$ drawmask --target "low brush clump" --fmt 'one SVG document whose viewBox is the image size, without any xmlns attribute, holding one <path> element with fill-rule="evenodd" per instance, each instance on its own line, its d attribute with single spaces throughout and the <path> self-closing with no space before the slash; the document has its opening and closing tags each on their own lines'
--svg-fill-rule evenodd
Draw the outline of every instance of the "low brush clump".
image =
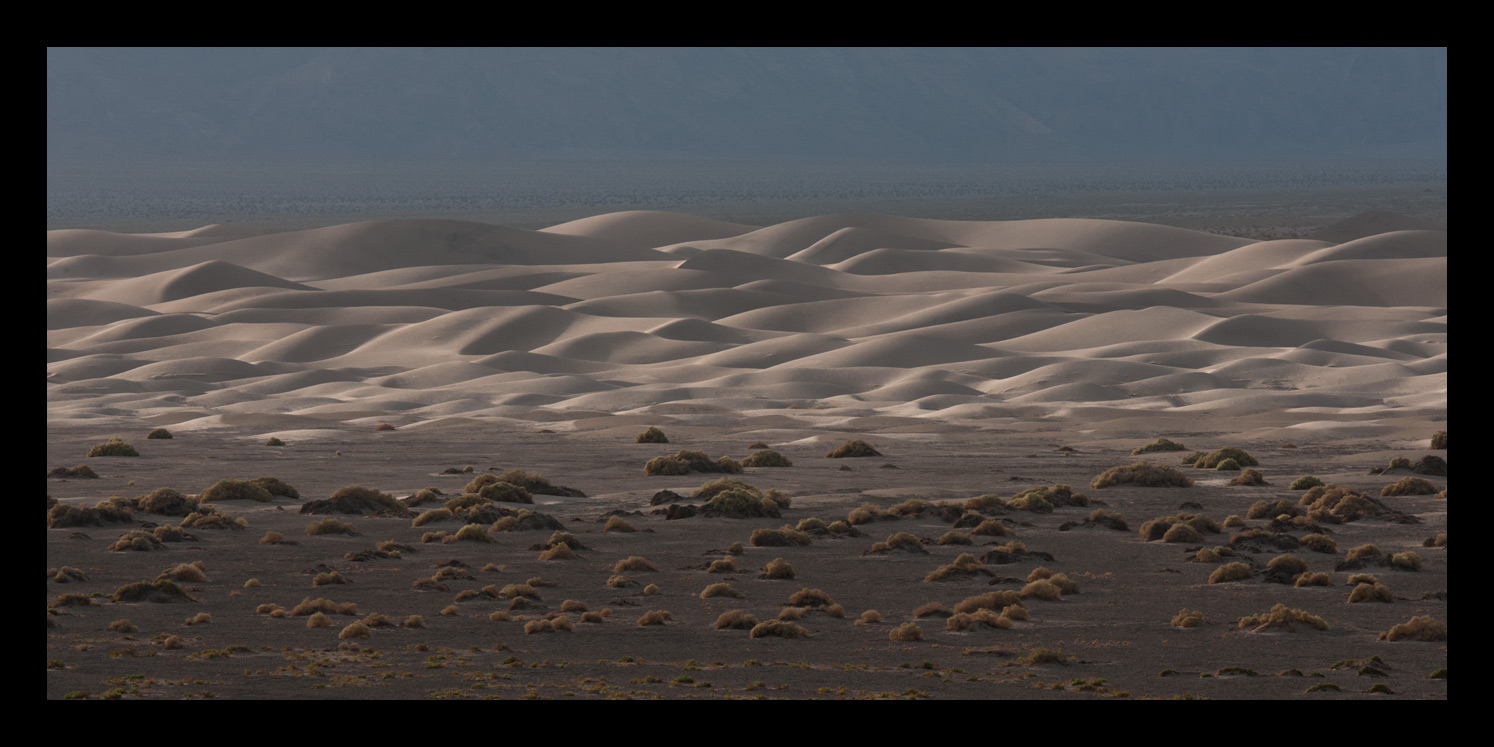
<svg viewBox="0 0 1494 747">
<path fill-rule="evenodd" d="M 737 474 L 742 472 L 742 465 L 726 455 L 713 461 L 702 451 L 682 450 L 671 456 L 656 457 L 647 461 L 644 466 L 645 476 L 676 476 L 688 474 L 692 472 Z"/>
<path fill-rule="evenodd" d="M 139 453 L 132 445 L 118 437 L 111 437 L 106 441 L 92 447 L 87 454 L 87 458 L 118 456 L 127 457 L 138 457 Z"/>
<path fill-rule="evenodd" d="M 922 629 L 915 623 L 911 622 L 907 622 L 894 627 L 889 633 L 889 640 L 894 641 L 903 642 L 922 641 L 923 637 Z"/>
<path fill-rule="evenodd" d="M 1194 484 L 1193 480 L 1174 468 L 1159 464 L 1144 461 L 1140 461 L 1128 466 L 1113 467 L 1092 480 L 1091 487 L 1097 489 L 1118 485 L 1133 485 L 1141 487 L 1189 487 Z"/>
<path fill-rule="evenodd" d="M 1019 493 L 1006 503 L 1006 508 L 1043 513 L 1050 513 L 1058 506 L 1088 507 L 1089 501 L 1083 494 L 1075 494 L 1067 484 L 1057 484 L 1049 487 L 1034 487 Z"/>
<path fill-rule="evenodd" d="M 1246 519 L 1269 519 L 1284 515 L 1291 517 L 1298 516 L 1301 512 L 1298 506 L 1284 499 L 1278 499 L 1274 501 L 1257 501 L 1248 508 L 1246 515 Z"/>
<path fill-rule="evenodd" d="M 848 441 L 825 454 L 825 458 L 853 458 L 883 456 L 870 443 L 860 439 Z"/>
<path fill-rule="evenodd" d="M 1299 541 L 1302 546 L 1314 551 L 1327 554 L 1336 554 L 1336 543 L 1332 538 L 1320 533 L 1313 533 L 1302 537 Z"/>
<path fill-rule="evenodd" d="M 1429 616 L 1414 616 L 1408 622 L 1395 625 L 1388 631 L 1379 637 L 1383 640 L 1394 642 L 1405 639 L 1432 642 L 1447 640 L 1447 628 L 1445 624 L 1436 621 Z"/>
<path fill-rule="evenodd" d="M 781 514 L 777 503 L 763 496 L 761 492 L 748 486 L 747 489 L 731 488 L 712 493 L 710 498 L 702 507 L 700 513 L 705 516 L 712 517 L 741 518 L 779 518 Z M 703 487 L 698 493 L 707 489 Z"/>
<path fill-rule="evenodd" d="M 1261 472 L 1253 468 L 1245 468 L 1242 472 L 1229 482 L 1229 486 L 1266 486 L 1271 485 L 1264 478 Z"/>
<path fill-rule="evenodd" d="M 1435 433 L 1431 439 L 1430 444 L 1430 449 L 1435 450 L 1446 450 L 1447 446 L 1447 431 L 1443 430 Z"/>
<path fill-rule="evenodd" d="M 1254 572 L 1248 564 L 1241 562 L 1231 562 L 1216 568 L 1207 579 L 1209 584 L 1223 583 L 1246 580 L 1253 578 Z"/>
<path fill-rule="evenodd" d="M 647 612 L 638 619 L 637 623 L 640 627 L 654 625 L 663 625 L 672 619 L 672 613 L 664 610 L 652 610 Z"/>
<path fill-rule="evenodd" d="M 1307 490 L 1314 487 L 1323 486 L 1323 481 L 1316 477 L 1311 475 L 1306 475 L 1296 479 L 1290 484 L 1289 489 L 1294 491 L 1301 490 Z"/>
<path fill-rule="evenodd" d="M 613 569 L 613 574 L 621 574 L 625 572 L 656 572 L 660 570 L 655 564 L 640 556 L 631 556 L 617 562 Z"/>
<path fill-rule="evenodd" d="M 1172 516 L 1158 517 L 1143 523 L 1139 531 L 1142 538 L 1148 542 L 1160 540 L 1171 542 L 1201 542 L 1203 532 L 1219 534 L 1221 529 L 1217 522 L 1203 514 L 1193 513 L 1180 513 Z M 1182 526 L 1189 528 L 1174 533 L 1174 528 Z M 1173 532 L 1173 539 L 1166 539 L 1169 533 Z"/>
<path fill-rule="evenodd" d="M 358 611 L 356 603 L 349 602 L 345 603 L 337 603 L 325 598 L 314 598 L 306 597 L 291 610 L 289 614 L 293 617 L 303 617 L 319 613 L 324 614 L 357 615 Z"/>
<path fill-rule="evenodd" d="M 156 428 L 149 432 L 147 436 L 147 440 L 160 439 L 172 439 L 174 435 L 164 428 Z"/>
<path fill-rule="evenodd" d="M 302 505 L 300 514 L 352 514 L 407 517 L 413 513 L 401 502 L 390 495 L 373 489 L 357 485 L 350 485 L 338 489 L 328 499 L 310 502 Z"/>
<path fill-rule="evenodd" d="M 250 500 L 258 502 L 268 502 L 272 500 L 272 495 L 266 488 L 251 480 L 223 479 L 203 491 L 199 498 L 199 503 L 214 503 L 222 501 L 239 500 Z"/>
<path fill-rule="evenodd" d="M 1431 495 L 1439 492 L 1436 486 L 1426 479 L 1408 476 L 1390 485 L 1385 486 L 1381 492 L 1381 497 L 1409 495 Z"/>
<path fill-rule="evenodd" d="M 1147 453 L 1163 451 L 1186 451 L 1187 447 L 1179 443 L 1170 440 L 1164 437 L 1160 437 L 1152 442 L 1137 448 L 1131 452 L 1131 456 L 1138 456 Z"/>
<path fill-rule="evenodd" d="M 716 630 L 750 630 L 758 625 L 758 620 L 752 615 L 742 610 L 731 610 L 720 614 L 712 627 Z"/>
<path fill-rule="evenodd" d="M 79 465 L 72 468 L 58 468 L 53 470 L 48 473 L 48 478 L 65 479 L 99 479 L 99 475 L 87 465 Z"/>
<path fill-rule="evenodd" d="M 742 460 L 741 465 L 745 467 L 786 468 L 794 466 L 790 460 L 776 450 L 758 450 Z"/>
<path fill-rule="evenodd" d="M 1266 630 L 1283 629 L 1289 632 L 1294 632 L 1298 624 L 1306 625 L 1318 630 L 1327 630 L 1330 626 L 1321 618 L 1300 610 L 1287 608 L 1284 604 L 1277 603 L 1269 612 L 1240 618 L 1238 626 L 1243 629 L 1249 629 L 1253 632 L 1261 632 Z"/>
<path fill-rule="evenodd" d="M 638 434 L 635 438 L 635 443 L 669 443 L 667 436 L 661 429 L 651 426 L 644 431 Z"/>
<path fill-rule="evenodd" d="M 706 572 L 712 574 L 736 573 L 739 569 L 737 562 L 733 556 L 728 555 L 720 559 L 711 562 L 707 567 Z"/>
<path fill-rule="evenodd" d="M 982 562 L 972 554 L 962 553 L 953 561 L 947 565 L 941 566 L 927 575 L 923 581 L 928 582 L 938 582 L 969 579 L 980 575 L 991 576 L 995 575 L 983 566 Z"/>
<path fill-rule="evenodd" d="M 1373 602 L 1386 603 L 1393 603 L 1394 597 L 1389 587 L 1376 581 L 1371 583 L 1358 583 L 1351 592 L 1348 599 L 1349 603 L 1369 603 Z"/>
<path fill-rule="evenodd" d="M 492 543 L 495 541 L 484 526 L 477 524 L 469 524 L 464 526 L 455 533 L 443 539 L 443 543 L 459 541 L 472 541 L 484 543 Z"/>
<path fill-rule="evenodd" d="M 620 517 L 615 515 L 609 518 L 603 529 L 604 533 L 612 532 L 633 533 L 638 531 L 635 527 Z"/>
<path fill-rule="evenodd" d="M 984 628 L 995 629 L 1010 629 L 1013 624 L 1011 619 L 988 609 L 980 609 L 970 613 L 955 613 L 946 619 L 946 629 L 950 632 L 962 632 Z"/>
<path fill-rule="evenodd" d="M 808 636 L 808 630 L 802 626 L 789 622 L 778 620 L 773 620 L 760 623 L 750 629 L 749 637 L 754 638 L 773 637 L 788 638 L 799 638 Z"/>
<path fill-rule="evenodd" d="M 1192 466 L 1201 469 L 1218 469 L 1220 464 L 1227 460 L 1233 459 L 1239 468 L 1259 466 L 1259 461 L 1241 449 L 1234 447 L 1227 447 L 1215 451 L 1206 453 L 1200 456 L 1192 462 Z"/>
<path fill-rule="evenodd" d="M 764 566 L 758 579 L 779 579 L 790 580 L 795 578 L 795 573 L 791 565 L 782 558 L 776 558 Z"/>
<path fill-rule="evenodd" d="M 315 536 L 329 534 L 343 534 L 356 537 L 360 534 L 353 525 L 329 517 L 308 525 L 305 531 L 308 536 Z"/>
<path fill-rule="evenodd" d="M 59 528 L 87 526 L 104 526 L 108 524 L 130 523 L 135 519 L 128 509 L 102 502 L 93 508 L 59 504 L 48 510 L 48 528 Z"/>
<path fill-rule="evenodd" d="M 1355 521 L 1366 516 L 1375 517 L 1388 513 L 1388 508 L 1378 500 L 1348 487 L 1335 484 L 1328 484 L 1308 489 L 1299 500 L 1298 505 L 1307 507 L 1309 512 L 1323 512 L 1337 518 L 1341 522 Z"/>
<path fill-rule="evenodd" d="M 709 585 L 700 593 L 699 598 L 704 599 L 721 596 L 733 598 L 745 598 L 746 595 L 735 589 L 729 583 L 718 583 Z"/>
<path fill-rule="evenodd" d="M 754 530 L 749 537 L 749 543 L 755 547 L 773 547 L 806 546 L 812 543 L 812 538 L 808 533 L 802 532 L 789 525 L 785 525 L 777 529 L 769 529 L 765 528 Z"/>
<path fill-rule="evenodd" d="M 922 543 L 916 536 L 906 532 L 898 532 L 888 536 L 886 540 L 874 544 L 865 554 L 878 554 L 892 552 L 908 552 L 922 554 L 929 552 L 923 548 Z"/>
<path fill-rule="evenodd" d="M 158 579 L 154 581 L 141 581 L 119 587 L 110 597 L 114 603 L 160 603 L 193 602 L 198 601 L 173 581 L 166 579 Z"/>
<path fill-rule="evenodd" d="M 1409 571 L 1420 571 L 1422 566 L 1420 557 L 1414 552 L 1407 551 L 1393 554 L 1390 558 L 1390 565 L 1394 568 Z"/>
<path fill-rule="evenodd" d="M 1201 611 L 1191 610 L 1184 608 L 1172 619 L 1171 623 L 1172 627 L 1183 628 L 1189 628 L 1201 626 L 1205 621 L 1204 615 Z"/>
<path fill-rule="evenodd" d="M 157 579 L 166 579 L 174 581 L 194 583 L 202 583 L 207 581 L 202 561 L 197 561 L 189 564 L 185 563 L 177 565 L 164 571 L 159 575 Z"/>
</svg>

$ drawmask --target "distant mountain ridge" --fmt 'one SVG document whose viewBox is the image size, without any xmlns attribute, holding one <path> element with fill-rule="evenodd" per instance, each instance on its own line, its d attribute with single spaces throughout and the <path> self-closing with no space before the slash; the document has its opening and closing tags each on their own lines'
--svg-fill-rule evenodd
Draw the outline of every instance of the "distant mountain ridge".
<svg viewBox="0 0 1494 747">
<path fill-rule="evenodd" d="M 1259 158 L 1446 158 L 1447 49 L 935 48 L 931 49 L 719 48 L 153 49 L 53 48 L 47 52 L 48 156 L 121 159 L 166 156 L 202 158 L 293 157 L 448 159 L 528 157 L 1010 161 Z"/>
</svg>

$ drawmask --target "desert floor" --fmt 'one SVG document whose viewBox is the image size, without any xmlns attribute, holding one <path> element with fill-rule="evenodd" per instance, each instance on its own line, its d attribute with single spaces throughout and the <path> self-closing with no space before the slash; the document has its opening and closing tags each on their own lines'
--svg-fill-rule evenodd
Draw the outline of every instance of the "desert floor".
<svg viewBox="0 0 1494 747">
<path fill-rule="evenodd" d="M 1140 214 L 1036 221 L 901 219 L 858 212 L 752 224 L 643 211 L 594 216 L 535 231 L 429 217 L 298 230 L 222 228 L 141 236 L 97 230 L 49 232 L 47 470 L 88 465 L 98 478 L 48 476 L 46 698 L 439 698 L 1446 699 L 1447 476 L 1421 473 L 1435 493 L 1381 496 L 1382 489 L 1413 474 L 1391 460 L 1447 456 L 1430 442 L 1446 425 L 1446 196 L 1440 216 L 1352 212 L 1362 201 L 1295 219 L 1274 202 L 1147 224 Z M 229 527 L 196 526 L 148 551 L 108 549 L 126 534 L 181 526 L 185 518 L 133 509 L 120 521 L 64 526 L 50 504 L 86 508 L 167 488 L 197 497 L 219 482 L 267 476 L 287 482 L 300 496 L 211 502 Z M 715 474 L 645 475 L 645 462 L 686 449 L 743 460 L 761 443 L 789 458 L 790 467 L 748 467 L 734 477 L 787 498 L 777 517 L 668 517 Z M 536 472 L 585 496 L 533 495 L 533 505 L 494 503 L 493 510 L 532 509 L 562 526 L 511 532 L 480 522 L 480 541 L 455 540 L 462 518 L 415 522 L 482 473 Z M 332 514 L 358 533 L 309 535 L 304 505 L 355 484 L 404 500 L 433 487 L 439 500 L 381 514 Z M 1022 591 L 1026 615 L 952 631 L 948 611 L 977 594 Z M 118 602 L 115 590 L 197 562 L 203 579 L 179 582 L 191 600 Z M 1193 479 L 1189 487 L 1091 486 L 1098 474 L 1146 459 Z M 1229 485 L 1238 472 L 1183 466 L 1182 454 L 1231 447 L 1250 453 L 1267 485 Z M 1292 483 L 1307 474 L 1364 496 L 1311 513 Z M 729 610 L 800 625 L 799 637 L 761 636 L 713 625 Z M 1321 618 L 1327 629 L 1241 624 L 1280 605 Z M 1147 541 L 1145 522 L 1194 514 L 1203 532 Z M 1059 486 L 1084 497 L 1048 510 L 1012 501 L 1024 490 Z M 1385 640 L 1392 628 L 1424 615 L 1445 628 L 1440 640 Z M 1267 565 L 1287 553 L 1327 583 L 1299 586 Z M 802 527 L 808 544 L 754 545 L 755 530 Z M 1356 574 L 1373 574 L 1390 601 L 1350 603 Z M 317 598 L 345 607 L 322 628 L 292 610 Z M 1056 599 L 1028 582 L 1045 568 L 1078 585 Z M 140 456 L 86 456 L 110 436 L 132 443 Z M 881 456 L 826 458 L 850 439 L 868 440 Z M 541 558 L 557 530 L 571 534 L 573 558 Z M 1210 584 L 1210 574 L 1231 561 L 1249 566 L 1247 578 Z M 537 597 L 519 604 L 493 592 L 528 583 Z M 377 615 L 394 622 L 353 638 L 352 624 Z M 1131 452 L 1161 436 L 1187 451 Z M 793 579 L 761 577 L 776 558 L 792 566 Z M 926 580 L 965 553 L 967 573 Z M 1005 536 L 972 533 L 981 519 L 996 519 Z M 1098 510 L 1124 518 L 1124 530 L 1093 521 Z M 914 622 L 919 640 L 894 640 L 893 629 Z M 635 555 L 658 570 L 614 570 Z M 824 603 L 791 602 L 803 589 L 823 592 Z M 1184 609 L 1202 615 L 1192 628 L 1172 624 Z M 669 443 L 634 443 L 652 425 Z M 741 595 L 702 598 L 718 582 Z M 670 613 L 663 625 L 639 624 L 653 610 Z M 880 551 L 899 532 L 919 542 Z M 604 530 L 615 516 L 636 531 Z M 1366 544 L 1381 555 L 1350 560 Z"/>
</svg>

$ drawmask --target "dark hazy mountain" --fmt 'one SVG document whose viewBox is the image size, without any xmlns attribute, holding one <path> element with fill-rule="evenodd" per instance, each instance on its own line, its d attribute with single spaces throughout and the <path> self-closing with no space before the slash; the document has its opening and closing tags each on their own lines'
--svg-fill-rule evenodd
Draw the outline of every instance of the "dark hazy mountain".
<svg viewBox="0 0 1494 747">
<path fill-rule="evenodd" d="M 728 48 L 144 49 L 61 48 L 47 50 L 48 154 L 57 157 L 319 157 L 449 159 L 541 157 L 1000 161 L 1372 157 L 1444 158 L 1447 144 L 1447 51 L 1427 48 L 1147 49 L 916 49 Z"/>
</svg>

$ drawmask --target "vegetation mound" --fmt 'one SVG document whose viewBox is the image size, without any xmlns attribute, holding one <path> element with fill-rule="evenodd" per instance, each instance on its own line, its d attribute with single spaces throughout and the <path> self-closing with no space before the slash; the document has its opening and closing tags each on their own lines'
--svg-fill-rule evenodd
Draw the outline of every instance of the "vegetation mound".
<svg viewBox="0 0 1494 747">
<path fill-rule="evenodd" d="M 300 514 L 351 514 L 402 517 L 407 518 L 413 516 L 413 512 L 392 496 L 374 489 L 356 485 L 350 485 L 338 489 L 327 499 L 309 502 L 303 505 Z"/>
<path fill-rule="evenodd" d="M 1233 459 L 1240 468 L 1259 466 L 1259 461 L 1241 449 L 1234 447 L 1226 447 L 1221 449 L 1203 454 L 1192 462 L 1192 466 L 1201 469 L 1218 469 L 1220 464 L 1227 460 Z"/>
<path fill-rule="evenodd" d="M 727 456 L 723 456 L 713 461 L 704 451 L 682 450 L 673 455 L 656 457 L 647 461 L 644 466 L 645 476 L 678 476 L 692 473 L 715 473 L 738 474 L 742 472 L 742 465 Z"/>
<path fill-rule="evenodd" d="M 1144 461 L 1139 461 L 1127 466 L 1113 467 L 1093 479 L 1090 487 L 1097 489 L 1126 484 L 1142 487 L 1188 487 L 1194 484 L 1193 480 L 1174 468 L 1160 464 Z"/>
<path fill-rule="evenodd" d="M 198 601 L 173 581 L 166 579 L 158 579 L 154 581 L 141 581 L 119 587 L 110 597 L 116 603 L 161 603 L 194 602 Z"/>
<path fill-rule="evenodd" d="M 785 468 L 793 466 L 791 460 L 775 450 L 764 449 L 756 451 L 741 461 L 741 466 L 746 467 Z"/>
<path fill-rule="evenodd" d="M 644 431 L 638 434 L 635 438 L 635 443 L 669 443 L 668 438 L 662 430 L 653 426 L 651 426 Z"/>
<path fill-rule="evenodd" d="M 200 503 L 212 503 L 231 500 L 250 500 L 258 502 L 268 502 L 272 500 L 272 493 L 260 484 L 251 480 L 222 479 L 203 491 L 199 498 Z"/>
<path fill-rule="evenodd" d="M 825 458 L 853 458 L 877 456 L 883 456 L 871 444 L 863 440 L 858 439 L 848 441 L 825 454 Z"/>
<path fill-rule="evenodd" d="M 90 449 L 86 456 L 90 458 L 115 456 L 132 457 L 138 457 L 139 453 L 132 445 L 118 437 L 111 437 L 105 442 L 97 444 Z"/>
<path fill-rule="evenodd" d="M 1131 456 L 1138 456 L 1147 453 L 1165 451 L 1187 451 L 1187 447 L 1164 437 L 1160 437 L 1152 442 L 1137 448 L 1131 452 Z"/>
</svg>

